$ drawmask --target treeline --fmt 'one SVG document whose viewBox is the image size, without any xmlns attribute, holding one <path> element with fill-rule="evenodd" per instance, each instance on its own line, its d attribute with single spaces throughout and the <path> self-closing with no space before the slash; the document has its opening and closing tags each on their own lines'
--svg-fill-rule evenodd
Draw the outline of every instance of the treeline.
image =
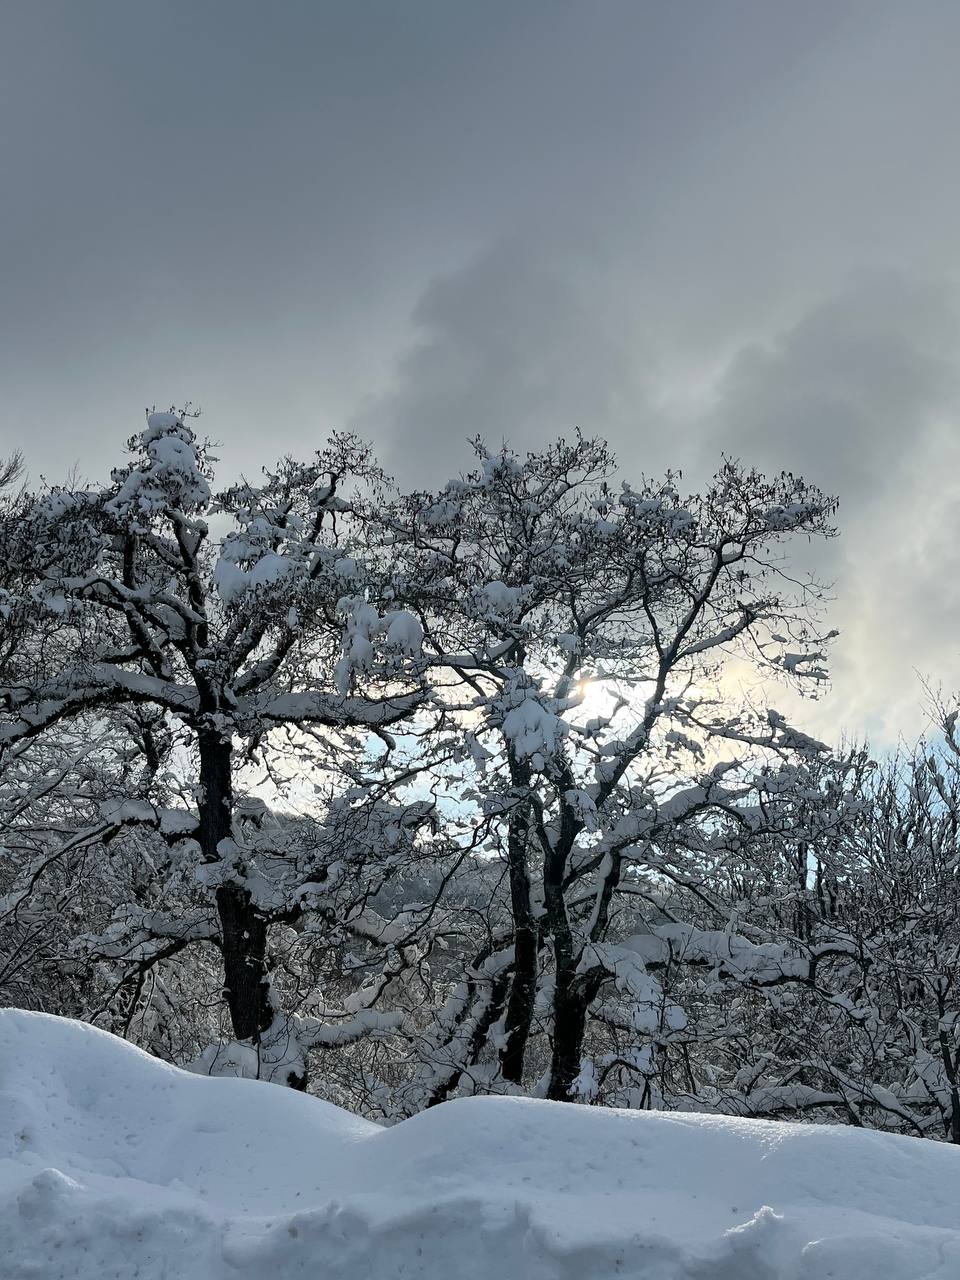
<svg viewBox="0 0 960 1280">
<path fill-rule="evenodd" d="M 183 1066 L 286 1082 L 377 1117 L 400 1118 L 464 1092 L 520 1092 L 562 1100 L 838 1120 L 960 1141 L 957 1010 L 960 756 L 952 711 L 935 746 L 892 761 L 810 739 L 773 705 L 785 687 L 816 688 L 827 680 L 824 592 L 786 559 L 791 541 L 833 537 L 834 501 L 790 474 L 767 478 L 727 461 L 702 494 L 682 494 L 679 476 L 620 483 L 605 445 L 580 438 L 522 457 L 476 445 L 474 467 L 438 492 L 399 492 L 356 439 L 338 435 L 307 464 L 285 459 L 260 482 L 215 489 L 211 454 L 184 413 L 153 413 L 107 485 L 19 491 L 8 468 L 0 528 L 0 1001 L 91 1020 Z"/>
</svg>

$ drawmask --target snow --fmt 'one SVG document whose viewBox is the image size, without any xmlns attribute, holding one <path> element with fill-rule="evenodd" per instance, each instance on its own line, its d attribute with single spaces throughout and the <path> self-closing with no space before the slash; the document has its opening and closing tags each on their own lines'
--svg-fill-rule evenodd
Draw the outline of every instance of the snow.
<svg viewBox="0 0 960 1280">
<path fill-rule="evenodd" d="M 568 727 L 562 719 L 544 705 L 536 688 L 517 683 L 508 687 L 498 707 L 502 716 L 501 730 L 519 759 L 529 759 L 534 770 L 543 770 L 547 761 L 555 755 Z"/>
<path fill-rule="evenodd" d="M 420 656 L 424 635 L 422 626 L 416 617 L 407 610 L 398 610 L 385 614 L 381 623 L 381 628 L 385 633 L 387 646 L 399 653 L 415 658 Z"/>
<path fill-rule="evenodd" d="M 146 462 L 139 468 L 134 468 L 127 474 L 116 495 L 106 506 L 114 515 L 137 510 L 146 514 L 167 508 L 168 503 L 183 510 L 204 506 L 211 499 L 210 489 L 200 467 L 194 433 L 177 414 L 169 413 L 149 413 L 146 430 L 140 435 Z"/>
<path fill-rule="evenodd" d="M 342 641 L 342 656 L 335 668 L 335 683 L 341 695 L 348 693 L 356 672 L 371 670 L 375 657 L 375 645 L 379 637 L 384 637 L 386 646 L 395 656 L 420 657 L 423 638 L 423 628 L 415 616 L 406 610 L 391 611 L 381 617 L 374 606 L 360 596 L 342 597 L 338 603 L 338 611 L 346 617 Z"/>
<path fill-rule="evenodd" d="M 523 592 L 521 588 L 509 586 L 498 580 L 485 583 L 478 591 L 481 616 L 493 621 L 513 618 L 522 603 Z"/>
<path fill-rule="evenodd" d="M 47 1015 L 0 1011 L 0 1257 L 5 1280 L 96 1280 L 137 1275 L 142 1280 L 260 1280 L 422 1277 L 426 1280 L 573 1280 L 618 1276 L 642 1280 L 954 1280 L 960 1273 L 960 1241 L 955 1202 L 960 1153 L 948 1145 L 856 1129 L 719 1118 L 683 1113 L 626 1112 L 513 1098 L 476 1098 L 451 1101 L 391 1128 L 381 1128 L 304 1094 L 249 1079 L 210 1078 L 174 1069 L 100 1030 Z"/>
<path fill-rule="evenodd" d="M 249 541 L 242 535 L 228 533 L 223 542 L 220 556 L 214 568 L 212 578 L 213 584 L 224 603 L 229 606 L 236 602 L 248 591 L 273 587 L 294 571 L 296 566 L 293 560 Z"/>
<path fill-rule="evenodd" d="M 740 980 L 749 980 L 760 985 L 776 983 L 786 978 L 801 980 L 809 975 L 812 963 L 824 953 L 857 955 L 855 943 L 839 940 L 807 947 L 804 951 L 776 942 L 756 943 L 731 931 L 704 930 L 685 923 L 669 923 L 650 927 L 648 932 L 627 937 L 617 950 L 628 949 L 646 964 L 665 966 L 672 956 L 682 957 L 689 963 L 702 965 Z"/>
<path fill-rule="evenodd" d="M 376 609 L 361 597 L 342 597 L 338 604 L 338 611 L 346 617 L 342 643 L 343 656 L 335 666 L 335 681 L 338 691 L 344 695 L 349 692 L 355 672 L 367 670 L 371 667 L 374 657 L 374 641 L 380 630 L 381 619 Z"/>
<path fill-rule="evenodd" d="M 355 559 L 348 557 L 341 557 L 336 560 L 333 565 L 333 571 L 339 577 L 347 579 L 351 579 L 357 577 L 358 573 L 358 566 Z"/>
</svg>

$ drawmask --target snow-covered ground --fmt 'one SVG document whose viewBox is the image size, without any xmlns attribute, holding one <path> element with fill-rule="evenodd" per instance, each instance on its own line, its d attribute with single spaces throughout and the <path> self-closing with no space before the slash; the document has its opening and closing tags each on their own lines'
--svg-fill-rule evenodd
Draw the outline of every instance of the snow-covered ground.
<svg viewBox="0 0 960 1280">
<path fill-rule="evenodd" d="M 98 1030 L 48 1015 L 0 1011 L 0 1274 L 4 1279 L 145 1280 L 293 1280 L 390 1280 L 416 1276 L 437 1280 L 579 1280 L 610 1276 L 655 1280 L 955 1280 L 960 1276 L 960 1151 L 945 1145 L 846 1128 L 606 1110 L 517 1099 L 454 1100 L 393 1128 L 381 1128 L 314 1099 L 276 1086 L 244 1080 L 206 1078 L 179 1071 Z"/>
</svg>

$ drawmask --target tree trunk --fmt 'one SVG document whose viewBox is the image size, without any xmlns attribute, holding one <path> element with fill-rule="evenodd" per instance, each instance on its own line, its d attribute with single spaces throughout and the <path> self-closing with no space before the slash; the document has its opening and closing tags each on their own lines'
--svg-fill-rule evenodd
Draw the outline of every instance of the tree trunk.
<svg viewBox="0 0 960 1280">
<path fill-rule="evenodd" d="M 530 769 L 526 763 L 511 759 L 511 780 L 520 793 L 517 803 L 509 816 L 508 843 L 508 860 L 513 922 L 514 965 L 504 1027 L 506 1042 L 500 1056 L 501 1072 L 505 1080 L 518 1085 L 522 1083 L 526 1047 L 532 1024 L 535 1003 L 539 930 L 532 911 L 528 866 L 531 820 L 529 800 L 526 794 L 530 781 Z"/>
<path fill-rule="evenodd" d="M 949 1140 L 955 1144 L 960 1144 L 960 1084 L 958 1084 L 957 1059 L 951 1051 L 950 1039 L 945 1024 L 946 1012 L 946 991 L 938 987 L 937 996 L 938 1018 L 938 1033 L 944 1070 L 950 1087 L 950 1116 L 948 1130 Z"/>
<path fill-rule="evenodd" d="M 588 1009 L 602 981 L 602 975 L 587 976 L 578 973 L 578 959 L 564 897 L 564 879 L 577 829 L 576 819 L 568 806 L 564 805 L 561 814 L 561 827 L 557 841 L 544 857 L 544 904 L 547 929 L 553 942 L 555 969 L 552 1052 L 547 1097 L 559 1101 L 574 1101 L 573 1085 L 579 1074 Z M 620 864 L 618 860 L 605 876 L 602 901 L 591 938 L 596 941 L 604 929 L 610 898 L 619 879 Z"/>
<path fill-rule="evenodd" d="M 570 974 L 558 975 L 554 1004 L 553 1047 L 547 1097 L 552 1100 L 571 1101 L 574 1080 L 579 1076 L 583 1041 L 585 1033 L 587 1002 L 570 984 Z"/>
<path fill-rule="evenodd" d="M 248 890 L 241 884 L 229 882 L 217 888 L 216 901 L 220 922 L 224 977 L 224 989 L 235 1037 L 256 1044 L 273 1021 L 265 959 L 267 934 L 266 922 L 252 904 Z M 232 745 L 218 731 L 210 730 L 199 734 L 200 780 L 199 821 L 198 838 L 206 862 L 218 860 L 220 842 L 232 835 Z"/>
</svg>

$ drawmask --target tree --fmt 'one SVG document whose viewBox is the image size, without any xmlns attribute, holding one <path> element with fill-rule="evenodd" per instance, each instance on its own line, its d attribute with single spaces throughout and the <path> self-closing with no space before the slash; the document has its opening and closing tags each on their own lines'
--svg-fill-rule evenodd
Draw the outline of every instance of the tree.
<svg viewBox="0 0 960 1280">
<path fill-rule="evenodd" d="M 145 432 L 129 441 L 134 458 L 103 487 L 53 490 L 4 515 L 4 545 L 14 553 L 19 586 L 11 605 L 19 617 L 56 621 L 56 644 L 50 652 L 23 654 L 3 676 L 0 763 L 7 764 L 27 740 L 45 738 L 71 720 L 147 708 L 175 746 L 196 762 L 195 820 L 152 803 L 150 785 L 128 801 L 121 795 L 94 838 L 100 842 L 126 825 L 146 822 L 165 836 L 194 839 L 216 906 L 216 925 L 208 939 L 222 956 L 224 991 L 236 1039 L 256 1045 L 269 1034 L 276 1016 L 266 959 L 268 929 L 291 905 L 272 913 L 256 896 L 255 874 L 235 836 L 236 775 L 244 762 L 267 755 L 277 735 L 376 733 L 412 712 L 422 697 L 415 678 L 405 667 L 409 647 L 382 641 L 383 662 L 368 662 L 362 692 L 343 668 L 341 600 L 347 610 L 362 588 L 363 569 L 351 552 L 350 503 L 338 494 L 344 481 L 375 482 L 378 474 L 365 450 L 347 437 L 336 438 L 309 466 L 285 460 L 258 487 L 244 482 L 215 495 L 211 488 L 213 460 L 183 413 L 149 413 Z M 151 930 L 160 950 L 181 948 L 192 938 L 182 919 L 163 920 L 154 912 Z"/>
<path fill-rule="evenodd" d="M 830 860 L 831 892 L 816 913 L 855 940 L 865 962 L 859 971 L 851 970 L 835 1001 L 814 1010 L 819 1032 L 797 1056 L 810 1074 L 839 1095 L 851 1119 L 920 1135 L 939 1131 L 953 1143 L 960 1142 L 960 884 L 960 746 L 956 734 L 956 711 L 941 713 L 942 742 L 885 760 L 854 776 L 845 798 L 848 816 Z"/>
<path fill-rule="evenodd" d="M 337 437 L 310 466 L 285 460 L 263 479 L 212 493 L 211 456 L 182 414 L 151 414 L 130 462 L 104 487 L 5 492 L 0 511 L 0 997 L 91 1019 L 194 1069 L 306 1083 L 310 1053 L 325 1055 L 320 1089 L 333 1100 L 392 1120 L 467 1092 L 523 1092 L 602 1104 L 833 1118 L 960 1141 L 957 895 L 960 776 L 955 714 L 942 713 L 944 743 L 877 765 L 861 747 L 830 753 L 768 704 L 778 686 L 817 690 L 827 678 L 820 586 L 791 572 L 783 551 L 791 538 L 832 536 L 832 501 L 789 474 L 769 480 L 728 461 L 704 492 L 681 498 L 678 477 L 616 488 L 607 447 L 580 438 L 522 458 L 477 446 L 478 467 L 435 494 L 393 492 L 357 441 Z"/>
<path fill-rule="evenodd" d="M 816 583 L 791 580 L 780 558 L 780 546 L 790 536 L 830 536 L 833 501 L 789 474 L 767 480 L 728 461 L 705 493 L 681 499 L 676 478 L 612 488 L 613 460 L 604 445 L 580 439 L 522 458 L 477 447 L 479 468 L 436 494 L 414 493 L 367 514 L 368 539 L 390 545 L 394 561 L 389 590 L 420 618 L 424 656 L 445 721 L 448 745 L 463 761 L 464 779 L 458 800 L 489 826 L 488 854 L 503 860 L 509 887 L 508 929 L 496 930 L 472 967 L 468 1003 L 452 1013 L 452 1040 L 441 1052 L 434 1101 L 445 1095 L 493 1044 L 506 1088 L 526 1083 L 531 1036 L 539 1028 L 551 1048 L 539 1089 L 557 1100 L 577 1096 L 588 1017 L 611 985 L 627 993 L 637 1008 L 650 1000 L 645 966 L 612 941 L 621 903 L 644 894 L 644 877 L 682 878 L 688 847 L 703 849 L 705 825 L 728 820 L 744 831 L 758 830 L 745 807 L 753 792 L 748 763 L 764 753 L 788 759 L 820 750 L 774 710 L 731 709 L 717 691 L 724 669 L 735 661 L 799 686 L 824 680 L 823 637 L 814 625 L 822 593 Z"/>
</svg>

